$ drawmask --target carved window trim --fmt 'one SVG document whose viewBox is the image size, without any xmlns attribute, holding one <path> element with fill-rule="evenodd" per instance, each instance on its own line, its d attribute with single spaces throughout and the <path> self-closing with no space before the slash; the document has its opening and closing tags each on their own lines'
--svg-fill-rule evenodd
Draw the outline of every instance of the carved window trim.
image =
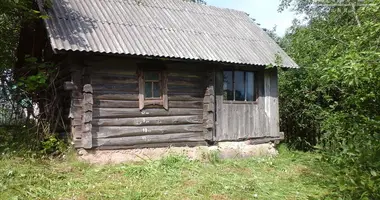
<svg viewBox="0 0 380 200">
<path fill-rule="evenodd" d="M 163 108 L 167 110 L 169 109 L 168 105 L 167 82 L 167 71 L 161 67 L 158 67 L 156 70 L 152 67 L 140 67 L 138 71 L 139 97 L 139 109 L 142 110 L 145 108 Z M 145 82 L 144 72 L 159 72 L 160 80 L 159 78 L 160 90 L 160 97 L 158 98 L 146 98 L 145 95 L 145 88 L 146 80 Z"/>
</svg>

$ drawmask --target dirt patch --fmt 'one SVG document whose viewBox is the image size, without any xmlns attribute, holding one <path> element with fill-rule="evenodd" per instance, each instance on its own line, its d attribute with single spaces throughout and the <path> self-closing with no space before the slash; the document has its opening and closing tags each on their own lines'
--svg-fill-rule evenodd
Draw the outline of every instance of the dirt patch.
<svg viewBox="0 0 380 200">
<path fill-rule="evenodd" d="M 213 194 L 211 198 L 214 200 L 228 200 L 228 198 L 222 195 L 216 194 L 214 194 L 214 196 Z"/>
<path fill-rule="evenodd" d="M 156 148 L 121 150 L 91 150 L 87 151 L 83 149 L 78 150 L 79 158 L 84 161 L 95 164 L 115 164 L 129 162 L 136 162 L 157 160 L 170 155 L 182 155 L 187 157 L 192 160 L 203 160 L 208 159 L 206 155 L 215 152 L 223 159 L 230 158 L 242 158 L 267 155 L 272 156 L 277 155 L 277 152 L 272 143 L 256 145 L 250 145 L 245 142 L 224 142 L 219 144 L 216 146 L 182 147 Z"/>
</svg>

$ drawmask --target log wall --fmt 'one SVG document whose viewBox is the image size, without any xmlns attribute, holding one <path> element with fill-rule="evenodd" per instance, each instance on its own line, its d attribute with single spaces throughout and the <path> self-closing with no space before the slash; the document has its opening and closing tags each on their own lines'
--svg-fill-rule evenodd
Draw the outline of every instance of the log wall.
<svg viewBox="0 0 380 200">
<path fill-rule="evenodd" d="M 163 146 L 168 146 L 177 144 L 193 146 L 193 145 L 205 144 L 205 140 L 210 138 L 209 132 L 204 131 L 204 110 L 203 103 L 208 84 L 207 77 L 208 73 L 203 67 L 195 65 L 191 66 L 174 62 L 167 63 L 169 109 L 159 108 L 146 108 L 140 111 L 138 97 L 139 93 L 137 71 L 137 66 L 140 61 L 113 57 L 91 57 L 86 60 L 86 65 L 91 67 L 91 83 L 93 90 L 92 135 L 92 146 L 101 149 L 128 148 Z"/>
<path fill-rule="evenodd" d="M 72 62 L 70 66 L 72 78 L 72 100 L 70 113 L 72 133 L 76 147 L 106 149 L 140 148 L 149 147 L 184 146 L 207 145 L 207 142 L 230 141 L 253 139 L 260 140 L 280 137 L 278 122 L 278 97 L 277 70 L 260 68 L 254 70 L 257 74 L 258 102 L 229 102 L 223 100 L 223 66 L 181 62 L 165 61 L 167 76 L 168 110 L 162 107 L 146 107 L 141 111 L 139 107 L 138 65 L 146 60 L 119 57 L 86 55 L 88 56 L 76 58 L 76 62 Z"/>
</svg>

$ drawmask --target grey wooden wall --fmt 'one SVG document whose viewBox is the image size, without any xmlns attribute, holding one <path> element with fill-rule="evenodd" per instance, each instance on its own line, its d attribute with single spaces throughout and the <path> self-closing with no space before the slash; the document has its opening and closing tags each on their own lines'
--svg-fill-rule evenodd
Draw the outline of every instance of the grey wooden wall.
<svg viewBox="0 0 380 200">
<path fill-rule="evenodd" d="M 278 99 L 277 69 L 268 69 L 264 70 L 256 71 L 257 75 L 257 79 L 256 83 L 258 88 L 258 98 L 257 102 L 232 102 L 223 100 L 223 70 L 216 71 L 216 117 L 216 141 L 231 141 L 251 139 L 276 138 L 280 138 L 279 128 Z"/>
<path fill-rule="evenodd" d="M 169 109 L 155 108 L 139 109 L 139 92 L 137 72 L 137 64 L 143 60 L 119 57 L 105 56 L 88 56 L 76 58 L 71 64 L 72 82 L 77 86 L 72 92 L 71 114 L 72 132 L 76 147 L 107 149 L 115 149 L 153 147 L 206 145 L 208 141 L 233 141 L 250 139 L 279 138 L 278 89 L 276 69 L 258 69 L 257 83 L 259 88 L 257 103 L 232 103 L 223 101 L 223 74 L 222 67 L 196 63 L 174 62 L 165 62 L 168 74 L 168 87 Z M 91 91 L 83 91 L 85 85 L 91 85 Z M 84 100 L 85 95 L 91 96 L 91 100 Z M 86 119 L 91 115 L 91 119 Z"/>
<path fill-rule="evenodd" d="M 169 111 L 162 108 L 154 108 L 139 110 L 138 99 L 138 81 L 136 71 L 138 61 L 127 59 L 111 57 L 100 57 L 87 60 L 86 65 L 91 66 L 91 84 L 93 88 L 93 98 L 94 98 L 92 127 L 93 147 L 107 149 L 133 148 L 140 147 L 154 147 L 174 145 L 194 145 L 205 144 L 205 139 L 210 138 L 204 130 L 203 112 L 204 112 L 203 102 L 207 86 L 207 71 L 202 67 L 173 63 L 167 64 L 168 80 Z"/>
</svg>

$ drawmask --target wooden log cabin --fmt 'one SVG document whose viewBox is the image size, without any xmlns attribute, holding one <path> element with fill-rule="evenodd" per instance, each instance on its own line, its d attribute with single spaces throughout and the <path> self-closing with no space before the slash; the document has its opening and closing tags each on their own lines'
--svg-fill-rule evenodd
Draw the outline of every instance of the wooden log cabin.
<svg viewBox="0 0 380 200">
<path fill-rule="evenodd" d="M 48 14 L 49 18 L 44 20 L 50 45 L 54 53 L 65 57 L 63 67 L 69 71 L 71 80 L 65 83 L 65 89 L 70 91 L 71 101 L 69 114 L 71 135 L 76 148 L 95 149 L 114 149 L 181 146 L 211 145 L 221 141 L 239 141 L 250 140 L 255 143 L 262 143 L 281 139 L 279 128 L 278 89 L 278 68 L 296 68 L 297 64 L 260 28 L 243 12 L 176 0 L 54 0 L 52 6 L 46 8 L 42 1 L 38 1 L 40 10 Z"/>
</svg>

